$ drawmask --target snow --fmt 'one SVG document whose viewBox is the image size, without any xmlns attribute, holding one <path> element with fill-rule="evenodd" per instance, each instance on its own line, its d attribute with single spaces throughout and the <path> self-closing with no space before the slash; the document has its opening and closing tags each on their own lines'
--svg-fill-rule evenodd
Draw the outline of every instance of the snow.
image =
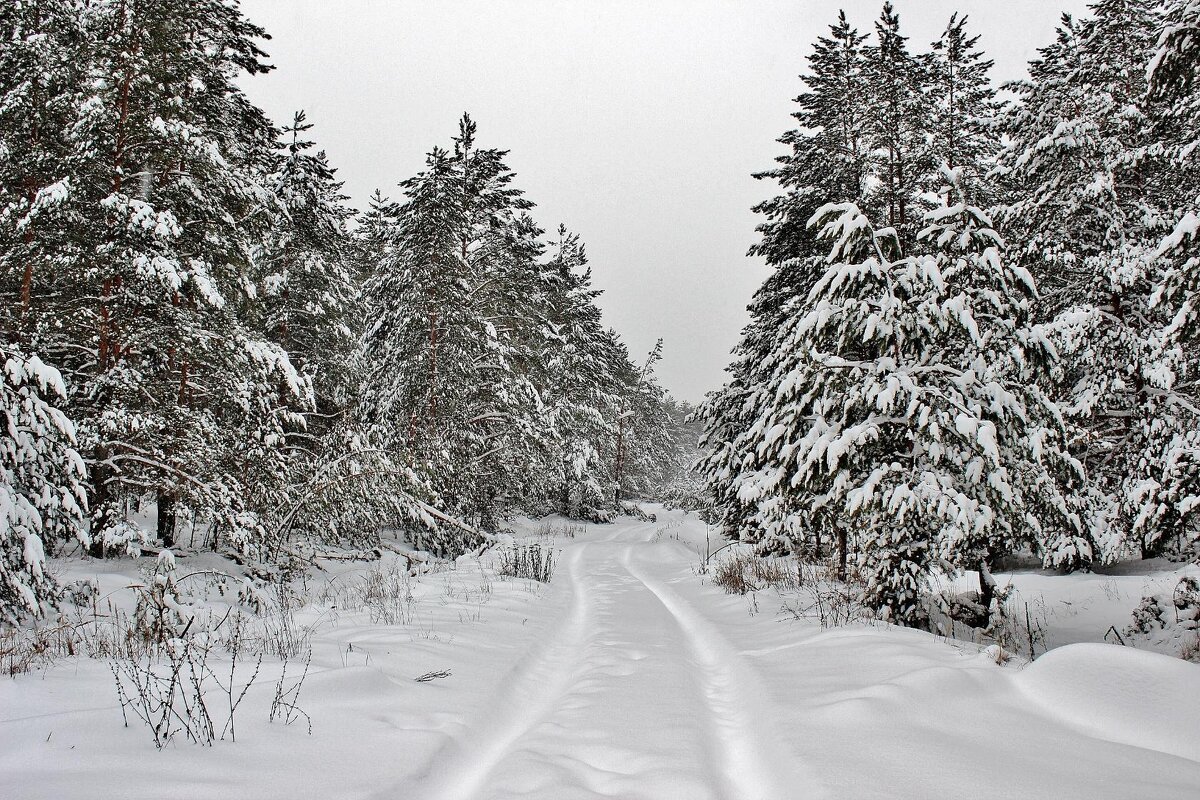
<svg viewBox="0 0 1200 800">
<path fill-rule="evenodd" d="M 1175 564 L 1162 558 L 1120 563 L 1106 567 L 1096 566 L 1092 571 L 1064 574 L 1048 569 L 1025 569 L 993 572 L 1000 591 L 1012 589 L 1011 603 L 1020 610 L 1028 603 L 1034 623 L 1045 630 L 1045 647 L 1052 649 L 1072 644 L 1104 641 L 1117 642 L 1108 629 L 1114 626 L 1123 638 L 1134 608 L 1144 596 L 1170 597 L 1177 583 L 1184 576 L 1200 577 L 1200 566 Z M 956 592 L 978 589 L 977 572 L 968 571 L 950 585 Z"/>
<path fill-rule="evenodd" d="M 785 612 L 786 597 L 768 589 L 744 596 L 727 595 L 699 570 L 702 555 L 723 543 L 695 516 L 651 506 L 656 522 L 620 518 L 615 524 L 566 527 L 561 520 L 515 522 L 516 542 L 545 544 L 557 553 L 557 569 L 549 585 L 497 575 L 493 556 L 459 558 L 453 568 L 409 579 L 396 624 L 381 624 L 339 592 L 370 570 L 405 561 L 389 552 L 381 566 L 330 562 L 327 575 L 308 578 L 309 603 L 297 613 L 296 624 L 311 632 L 312 668 L 299 701 L 314 725 L 267 723 L 279 663 L 268 658 L 238 713 L 238 737 L 207 748 L 177 740 L 158 753 L 146 729 L 122 726 L 111 673 L 103 661 L 63 658 L 44 670 L 0 682 L 0 796 L 16 798 L 296 798 L 300 797 L 543 798 L 916 798 L 932 796 L 1098 798 L 1191 798 L 1200 782 L 1199 667 L 1163 656 L 1096 643 L 1057 649 L 1027 667 L 999 665 L 977 646 L 878 623 L 826 629 Z M 121 602 L 136 574 L 131 561 L 51 561 L 63 580 L 93 577 L 106 601 Z M 215 556 L 174 552 L 180 572 L 219 566 Z M 440 669 L 450 676 L 421 683 L 413 678 Z"/>
<path fill-rule="evenodd" d="M 1180 687 L 1200 688 L 1200 669 L 1177 658 L 1130 648 L 1091 643 L 1079 643 L 1049 651 L 1017 676 L 1018 686 L 1049 712 L 1089 735 L 1107 740 L 1164 752 L 1200 763 L 1200 695 L 1195 691 L 1179 691 Z"/>
</svg>

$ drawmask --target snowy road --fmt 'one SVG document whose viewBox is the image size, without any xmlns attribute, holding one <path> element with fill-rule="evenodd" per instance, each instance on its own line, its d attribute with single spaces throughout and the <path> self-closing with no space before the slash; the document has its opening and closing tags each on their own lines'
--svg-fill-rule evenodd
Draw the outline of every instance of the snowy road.
<svg viewBox="0 0 1200 800">
<path fill-rule="evenodd" d="M 676 549 L 670 545 L 649 545 L 655 525 L 647 524 L 613 529 L 609 540 L 570 544 L 555 579 L 571 597 L 552 634 L 535 645 L 499 684 L 497 704 L 481 711 L 468 738 L 438 755 L 428 784 L 417 791 L 421 796 L 454 800 L 489 797 L 532 796 L 567 798 L 676 798 L 744 800 L 817 795 L 799 767 L 779 751 L 757 680 L 728 642 L 659 576 L 660 556 Z"/>
<path fill-rule="evenodd" d="M 144 729 L 122 727 L 110 673 L 104 661 L 64 659 L 42 673 L 0 681 L 0 797 L 18 800 L 89 798 L 220 800 L 247 796 L 261 800 L 516 800 L 759 800 L 1039 797 L 1087 800 L 1195 798 L 1200 781 L 1200 668 L 1165 656 L 1103 645 L 1076 645 L 1053 651 L 1027 668 L 999 667 L 975 648 L 906 629 L 864 624 L 826 630 L 781 609 L 791 599 L 766 590 L 743 596 L 727 595 L 697 570 L 707 531 L 695 517 L 660 510 L 657 524 L 627 520 L 575 529 L 573 537 L 538 535 L 536 521 L 523 523 L 522 535 L 555 549 L 560 558 L 550 585 L 498 577 L 491 561 L 460 560 L 456 568 L 406 583 L 395 624 L 382 624 L 329 588 L 348 585 L 377 565 L 340 565 L 295 621 L 310 631 L 314 664 L 300 701 L 314 727 L 267 722 L 278 664 L 267 663 L 238 714 L 238 740 L 204 748 L 180 741 L 157 753 Z M 102 592 L 129 582 L 131 564 L 84 562 L 63 566 L 75 573 L 99 569 Z M 436 669 L 448 676 L 425 683 L 412 679 Z"/>
<path fill-rule="evenodd" d="M 1200 770 L 1192 744 L 1164 744 L 1168 748 L 1190 748 L 1190 760 L 1140 747 L 1138 726 L 1178 701 L 1170 696 L 1139 710 L 1130 728 L 1084 730 L 1069 714 L 1048 709 L 1058 686 L 1033 697 L 1012 668 L 1000 669 L 986 657 L 915 631 L 857 627 L 825 631 L 779 615 L 779 596 L 764 592 L 744 598 L 726 595 L 697 575 L 698 557 L 707 533 L 697 519 L 676 514 L 661 524 L 626 522 L 589 528 L 581 538 L 563 542 L 563 559 L 544 603 L 554 615 L 463 722 L 399 794 L 385 792 L 378 797 L 417 796 L 448 800 L 612 798 L 716 798 L 734 800 L 834 797 L 1001 797 L 1018 790 L 1031 797 L 1193 797 Z M 1199 677 L 1200 670 L 1164 659 L 1174 681 Z M 1164 719 L 1159 743 L 1181 735 L 1178 726 Z M 1175 711 L 1184 738 L 1200 728 Z"/>
</svg>

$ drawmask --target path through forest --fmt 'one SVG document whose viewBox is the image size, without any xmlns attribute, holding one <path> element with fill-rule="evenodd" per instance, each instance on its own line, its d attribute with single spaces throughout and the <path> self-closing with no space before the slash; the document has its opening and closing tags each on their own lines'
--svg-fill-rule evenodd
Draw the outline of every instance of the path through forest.
<svg viewBox="0 0 1200 800">
<path fill-rule="evenodd" d="M 159 753 L 139 722 L 123 728 L 109 664 L 99 659 L 62 659 L 43 671 L 0 681 L 0 797 L 226 800 L 233 797 L 405 800 L 799 800 L 806 798 L 1054 797 L 1067 799 L 1193 798 L 1200 779 L 1200 702 L 1194 664 L 1130 648 L 1088 643 L 1057 648 L 1027 667 L 997 665 L 980 647 L 877 623 L 824 629 L 787 611 L 805 603 L 804 592 L 727 595 L 699 566 L 710 532 L 695 516 L 656 507 L 657 520 L 578 526 L 563 520 L 517 520 L 515 544 L 553 550 L 559 559 L 550 584 L 499 575 L 496 550 L 412 579 L 394 554 L 371 564 L 334 562 L 301 585 L 308 602 L 289 623 L 312 645 L 312 666 L 298 701 L 313 723 L 268 721 L 281 664 L 269 657 L 238 711 L 237 739 L 202 748 L 179 738 Z M 138 572 L 132 562 L 82 560 L 58 563 L 64 577 L 92 576 L 106 599 L 126 598 Z M 385 605 L 364 603 L 354 589 L 369 578 L 392 587 Z M 220 595 L 190 598 L 223 614 Z M 212 555 L 185 558 L 192 570 Z M 242 663 L 241 680 L 255 667 Z"/>
<path fill-rule="evenodd" d="M 561 604 L 552 624 L 502 677 L 488 701 L 473 712 L 461 737 L 448 739 L 405 795 L 454 800 L 493 798 L 670 798 L 744 800 L 779 798 L 952 796 L 970 784 L 970 796 L 1009 795 L 1016 771 L 1029 792 L 1065 797 L 1124 796 L 1134 785 L 1147 786 L 1158 753 L 1139 763 L 1128 750 L 1087 736 L 1068 722 L 1037 708 L 1038 700 L 1012 685 L 1016 669 L 1000 669 L 975 651 L 958 649 L 921 633 L 885 628 L 856 628 L 820 633 L 779 614 L 779 596 L 727 597 L 696 574 L 707 531 L 698 520 L 675 513 L 667 525 L 633 521 L 589 528 L 585 536 L 565 543 L 553 590 Z M 1167 757 L 1173 768 L 1200 779 L 1200 764 Z M 1066 755 L 1047 770 L 1049 753 Z M 1160 796 L 1187 796 L 1179 787 Z"/>
<path fill-rule="evenodd" d="M 800 763 L 783 753 L 761 688 L 739 654 L 701 614 L 668 585 L 680 553 L 675 543 L 651 545 L 655 524 L 617 525 L 597 539 L 568 544 L 556 577 L 570 599 L 548 638 L 537 642 L 499 685 L 495 706 L 482 709 L 468 736 L 437 757 L 429 783 L 438 790 L 421 796 L 451 799 L 509 796 L 608 797 L 764 798 L 793 796 L 802 786 L 811 798 L 815 785 Z"/>
</svg>

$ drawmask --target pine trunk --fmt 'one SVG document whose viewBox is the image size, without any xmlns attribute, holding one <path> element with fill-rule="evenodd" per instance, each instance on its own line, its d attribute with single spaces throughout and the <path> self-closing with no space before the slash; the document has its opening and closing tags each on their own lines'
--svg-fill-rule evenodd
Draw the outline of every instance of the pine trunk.
<svg viewBox="0 0 1200 800">
<path fill-rule="evenodd" d="M 88 554 L 96 558 L 104 558 L 106 554 L 102 534 L 111 523 L 111 493 L 109 485 L 110 470 L 105 463 L 109 455 L 107 449 L 102 446 L 95 449 L 95 462 L 90 471 L 91 480 L 88 493 L 89 507 L 91 514 L 91 543 Z"/>
<path fill-rule="evenodd" d="M 176 520 L 176 499 L 169 494 L 159 491 L 157 499 L 157 536 L 164 548 L 172 548 L 175 544 Z"/>
<path fill-rule="evenodd" d="M 846 581 L 848 573 L 848 535 L 845 526 L 839 526 L 837 531 L 838 553 L 837 577 L 839 581 Z"/>
</svg>

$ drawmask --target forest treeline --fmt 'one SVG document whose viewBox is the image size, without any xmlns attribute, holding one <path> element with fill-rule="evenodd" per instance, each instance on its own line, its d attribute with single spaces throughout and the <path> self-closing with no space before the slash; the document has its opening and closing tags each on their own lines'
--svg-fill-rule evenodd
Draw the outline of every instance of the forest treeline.
<svg viewBox="0 0 1200 800">
<path fill-rule="evenodd" d="M 1084 20 L 1063 16 L 1056 39 L 1029 66 L 1029 78 L 997 89 L 988 75 L 991 65 L 965 18 L 955 14 L 930 48 L 914 47 L 889 3 L 868 32 L 855 28 L 843 12 L 814 45 L 793 115 L 797 126 L 778 140 L 789 149 L 761 178 L 779 183 L 782 192 L 756 208 L 763 218 L 753 250 L 775 268 L 757 293 L 726 384 L 699 411 L 706 427 L 703 472 L 725 532 L 768 551 L 835 556 L 841 573 L 859 573 L 870 605 L 901 624 L 923 624 L 930 575 L 969 569 L 980 572 L 979 604 L 986 618 L 996 589 L 989 573 L 1003 555 L 1034 552 L 1050 567 L 1077 569 L 1123 557 L 1194 552 L 1200 503 L 1200 388 L 1197 146 L 1200 142 L 1200 4 L 1190 0 L 1097 0 Z"/>
<path fill-rule="evenodd" d="M 384 527 L 401 527 L 418 547 L 446 557 L 474 548 L 515 511 L 602 518 L 626 498 L 658 492 L 682 463 L 679 431 L 690 408 L 669 398 L 654 376 L 662 348 L 632 356 L 617 334 L 603 324 L 582 241 L 563 227 L 547 237 L 499 151 L 478 144 L 475 123 L 465 114 L 453 139 L 429 152 L 424 170 L 400 184 L 395 201 L 378 195 L 362 215 L 349 208 L 333 166 L 312 144 L 304 114 L 279 127 L 246 97 L 238 81 L 270 69 L 260 45 L 266 35 L 227 0 L 38 0 L 0 6 L 0 411 L 0 623 L 38 612 L 56 597 L 45 556 L 74 544 L 98 556 L 137 550 L 150 539 L 226 550 L 260 564 L 277 564 L 328 545 L 370 548 Z"/>
</svg>

